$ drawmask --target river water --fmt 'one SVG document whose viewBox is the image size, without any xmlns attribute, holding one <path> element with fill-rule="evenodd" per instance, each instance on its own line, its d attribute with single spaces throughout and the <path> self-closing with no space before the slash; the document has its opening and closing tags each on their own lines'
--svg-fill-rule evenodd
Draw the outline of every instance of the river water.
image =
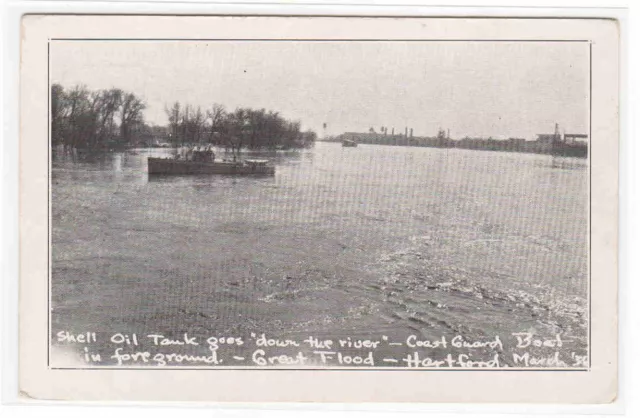
<svg viewBox="0 0 640 418">
<path fill-rule="evenodd" d="M 354 149 L 321 142 L 307 151 L 265 155 L 277 164 L 276 177 L 262 178 L 210 176 L 149 177 L 146 171 L 146 157 L 168 155 L 168 150 L 138 150 L 83 158 L 58 155 L 52 161 L 52 239 L 51 322 L 52 342 L 58 331 L 179 335 L 246 335 L 255 331 L 282 338 L 310 336 L 374 338 L 383 334 L 403 341 L 409 334 L 425 340 L 459 335 L 470 341 L 521 332 L 547 336 L 560 335 L 567 349 L 585 355 L 587 348 L 588 308 L 588 173 L 585 161 L 529 154 L 447 149 L 361 145 Z M 500 353 L 503 362 L 512 363 L 508 353 Z"/>
</svg>

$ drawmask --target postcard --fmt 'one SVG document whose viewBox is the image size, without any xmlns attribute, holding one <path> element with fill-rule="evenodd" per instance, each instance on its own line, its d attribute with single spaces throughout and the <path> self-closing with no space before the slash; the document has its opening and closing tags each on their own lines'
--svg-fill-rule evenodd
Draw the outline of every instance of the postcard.
<svg viewBox="0 0 640 418">
<path fill-rule="evenodd" d="M 608 403 L 617 397 L 618 25 L 613 19 L 578 19 L 374 17 L 160 16 L 26 15 L 22 22 L 20 177 L 20 386 L 26 397 L 61 400 L 363 402 L 517 402 Z"/>
</svg>

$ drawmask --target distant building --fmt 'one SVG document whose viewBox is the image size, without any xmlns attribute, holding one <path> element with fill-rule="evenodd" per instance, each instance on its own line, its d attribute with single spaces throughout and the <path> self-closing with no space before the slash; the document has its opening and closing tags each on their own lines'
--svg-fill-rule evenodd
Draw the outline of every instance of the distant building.
<svg viewBox="0 0 640 418">
<path fill-rule="evenodd" d="M 589 135 L 585 134 L 565 134 L 564 137 L 564 142 L 569 143 L 573 143 L 577 141 L 587 141 Z"/>
<path fill-rule="evenodd" d="M 444 148 L 453 148 L 472 149 L 492 151 L 522 152 L 577 157 L 586 157 L 588 153 L 587 135 L 581 134 L 560 134 L 558 126 L 556 126 L 555 132 L 551 134 L 538 134 L 536 140 L 531 141 L 524 138 L 512 137 L 506 139 L 480 138 L 465 137 L 458 140 L 450 139 L 447 131 L 440 129 L 436 137 L 425 137 L 413 136 L 411 131 L 407 128 L 404 133 L 394 134 L 393 127 L 391 136 L 386 134 L 386 129 L 380 133 L 374 132 L 346 132 L 333 138 L 333 142 L 344 141 L 351 141 L 361 144 L 431 147 Z"/>
<path fill-rule="evenodd" d="M 537 138 L 536 141 L 540 143 L 548 144 L 552 144 L 560 139 L 560 136 L 556 134 L 537 134 Z"/>
<path fill-rule="evenodd" d="M 527 144 L 527 148 L 530 152 L 545 153 L 549 153 L 553 155 L 557 155 L 579 157 L 586 157 L 588 154 L 588 145 L 585 140 L 589 137 L 585 134 L 569 134 L 559 135 L 557 123 L 555 134 L 538 134 L 536 140 L 529 144 Z"/>
</svg>

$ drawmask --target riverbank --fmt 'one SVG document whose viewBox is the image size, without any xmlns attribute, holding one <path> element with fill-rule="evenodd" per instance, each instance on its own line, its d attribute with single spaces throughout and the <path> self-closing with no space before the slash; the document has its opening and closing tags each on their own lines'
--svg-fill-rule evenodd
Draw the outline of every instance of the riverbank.
<svg viewBox="0 0 640 418">
<path fill-rule="evenodd" d="M 480 138 L 467 138 L 456 140 L 446 138 L 426 137 L 410 137 L 399 135 L 384 135 L 376 134 L 346 133 L 333 138 L 321 140 L 324 142 L 337 142 L 350 141 L 359 144 L 394 146 L 420 147 L 450 149 L 462 149 L 482 151 L 496 151 L 547 155 L 578 158 L 584 159 L 588 157 L 588 142 L 576 142 L 570 143 L 559 141 L 554 142 L 542 141 L 527 141 L 523 139 L 513 138 L 505 140 L 500 140 Z"/>
</svg>

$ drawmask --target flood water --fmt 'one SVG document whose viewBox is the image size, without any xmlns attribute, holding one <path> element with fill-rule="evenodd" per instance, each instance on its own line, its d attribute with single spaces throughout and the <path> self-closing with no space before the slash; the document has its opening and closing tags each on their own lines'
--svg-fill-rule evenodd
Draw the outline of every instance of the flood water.
<svg viewBox="0 0 640 418">
<path fill-rule="evenodd" d="M 151 177 L 146 173 L 146 157 L 170 154 L 166 149 L 140 150 L 79 158 L 57 155 L 52 162 L 52 238 L 51 323 L 52 341 L 58 331 L 179 335 L 245 335 L 254 331 L 278 337 L 335 336 L 375 337 L 384 334 L 401 340 L 411 333 L 425 340 L 460 335 L 470 340 L 525 331 L 548 336 L 559 334 L 573 352 L 586 353 L 588 320 L 588 172 L 585 160 L 561 160 L 543 155 L 446 149 L 361 145 L 354 149 L 321 142 L 309 150 L 265 156 L 276 163 L 276 177 L 177 176 Z"/>
</svg>

